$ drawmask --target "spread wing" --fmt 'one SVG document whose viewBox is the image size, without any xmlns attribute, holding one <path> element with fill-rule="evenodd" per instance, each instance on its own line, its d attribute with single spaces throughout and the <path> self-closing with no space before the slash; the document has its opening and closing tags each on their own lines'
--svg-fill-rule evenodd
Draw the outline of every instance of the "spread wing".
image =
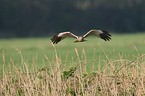
<svg viewBox="0 0 145 96">
<path fill-rule="evenodd" d="M 53 43 L 53 44 L 57 44 L 59 42 L 63 39 L 67 37 L 73 37 L 77 39 L 79 37 L 70 32 L 63 32 L 61 33 L 60 33 L 56 35 L 53 36 L 51 40 Z"/>
<path fill-rule="evenodd" d="M 86 33 L 83 37 L 85 38 L 92 34 L 95 35 L 100 38 L 106 40 L 104 41 L 109 41 L 111 39 L 111 35 L 106 31 L 102 30 L 90 30 L 90 31 Z"/>
</svg>

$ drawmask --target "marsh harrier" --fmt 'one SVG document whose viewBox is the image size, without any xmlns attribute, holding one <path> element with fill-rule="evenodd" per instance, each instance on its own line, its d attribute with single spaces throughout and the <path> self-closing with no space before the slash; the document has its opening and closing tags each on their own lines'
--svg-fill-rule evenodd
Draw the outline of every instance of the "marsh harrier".
<svg viewBox="0 0 145 96">
<path fill-rule="evenodd" d="M 73 42 L 81 42 L 86 41 L 85 38 L 92 34 L 100 38 L 106 40 L 104 41 L 109 41 L 111 39 L 111 35 L 106 31 L 102 30 L 90 30 L 90 31 L 85 34 L 86 35 L 81 36 L 77 36 L 70 32 L 64 32 L 54 35 L 51 40 L 53 43 L 54 44 L 56 44 L 67 37 L 73 37 L 77 39 L 77 40 Z"/>
</svg>

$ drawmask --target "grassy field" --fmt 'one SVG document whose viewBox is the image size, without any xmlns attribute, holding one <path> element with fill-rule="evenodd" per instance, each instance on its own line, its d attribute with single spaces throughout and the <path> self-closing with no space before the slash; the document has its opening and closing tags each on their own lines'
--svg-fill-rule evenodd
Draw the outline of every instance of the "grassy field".
<svg viewBox="0 0 145 96">
<path fill-rule="evenodd" d="M 0 90 L 1 95 L 48 95 L 52 96 L 63 95 L 73 96 L 78 95 L 86 96 L 101 95 L 101 94 L 108 95 L 145 95 L 145 70 L 145 55 L 145 34 L 123 34 L 121 35 L 113 34 L 112 41 L 106 42 L 98 38 L 93 37 L 87 38 L 88 41 L 80 43 L 73 43 L 74 40 L 71 38 L 67 38 L 58 44 L 53 46 L 50 42 L 50 38 L 28 38 L 0 39 L 0 72 L 1 76 L 0 81 Z"/>
</svg>

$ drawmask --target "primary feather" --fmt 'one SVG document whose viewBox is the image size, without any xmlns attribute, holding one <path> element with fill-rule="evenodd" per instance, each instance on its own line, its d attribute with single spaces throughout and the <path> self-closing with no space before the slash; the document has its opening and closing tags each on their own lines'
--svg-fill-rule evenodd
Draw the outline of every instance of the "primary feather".
<svg viewBox="0 0 145 96">
<path fill-rule="evenodd" d="M 60 33 L 56 35 L 55 34 L 51 40 L 53 43 L 54 44 L 56 44 L 61 41 L 61 40 L 66 38 L 67 37 L 73 37 L 77 39 L 79 37 L 75 35 L 70 32 L 63 32 L 61 33 Z"/>
<path fill-rule="evenodd" d="M 83 37 L 85 38 L 92 34 L 95 35 L 100 38 L 105 40 L 105 41 L 109 40 L 108 41 L 111 39 L 111 35 L 106 31 L 102 30 L 90 30 L 90 31 L 86 33 Z"/>
<path fill-rule="evenodd" d="M 53 36 L 51 40 L 53 43 L 54 44 L 56 44 L 61 41 L 61 40 L 66 38 L 67 37 L 72 37 L 78 39 L 74 42 L 80 42 L 87 41 L 83 39 L 85 38 L 92 34 L 100 38 L 106 40 L 104 41 L 109 41 L 111 39 L 111 35 L 106 31 L 102 30 L 91 30 L 88 32 L 83 36 L 81 36 L 79 37 L 70 32 L 63 32 Z"/>
</svg>

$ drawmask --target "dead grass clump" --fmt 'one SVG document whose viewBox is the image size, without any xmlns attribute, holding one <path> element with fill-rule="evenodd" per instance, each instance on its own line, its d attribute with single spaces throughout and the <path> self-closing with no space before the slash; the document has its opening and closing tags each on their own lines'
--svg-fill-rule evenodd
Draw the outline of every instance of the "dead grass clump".
<svg viewBox="0 0 145 96">
<path fill-rule="evenodd" d="M 66 70 L 61 69 L 62 63 L 60 58 L 59 58 L 56 53 L 56 58 L 52 61 L 54 62 L 56 66 L 50 62 L 46 55 L 45 56 L 49 63 L 49 66 L 41 68 L 36 72 L 32 72 L 28 70 L 28 68 L 27 63 L 24 62 L 23 57 L 20 51 L 19 52 L 21 56 L 22 61 L 24 65 L 24 69 L 17 69 L 14 65 L 13 71 L 9 71 L 9 73 L 6 73 L 3 68 L 3 75 L 1 79 L 0 80 L 0 94 L 1 96 L 14 95 L 19 96 L 17 95 L 25 96 L 29 95 L 29 96 L 33 95 L 36 96 L 40 95 L 47 96 L 47 95 L 52 96 L 90 96 L 105 95 L 126 96 L 130 95 L 141 96 L 145 95 L 145 69 L 144 54 L 136 58 L 138 59 L 131 61 L 123 59 L 114 61 L 108 60 L 108 62 L 101 70 L 97 71 L 93 71 L 89 73 L 83 71 L 86 65 L 86 60 L 82 61 L 79 59 L 79 55 L 78 54 L 77 49 L 75 49 L 78 57 L 78 60 L 74 66 L 69 68 L 70 69 Z M 4 61 L 3 67 L 5 66 L 5 62 Z"/>
</svg>

